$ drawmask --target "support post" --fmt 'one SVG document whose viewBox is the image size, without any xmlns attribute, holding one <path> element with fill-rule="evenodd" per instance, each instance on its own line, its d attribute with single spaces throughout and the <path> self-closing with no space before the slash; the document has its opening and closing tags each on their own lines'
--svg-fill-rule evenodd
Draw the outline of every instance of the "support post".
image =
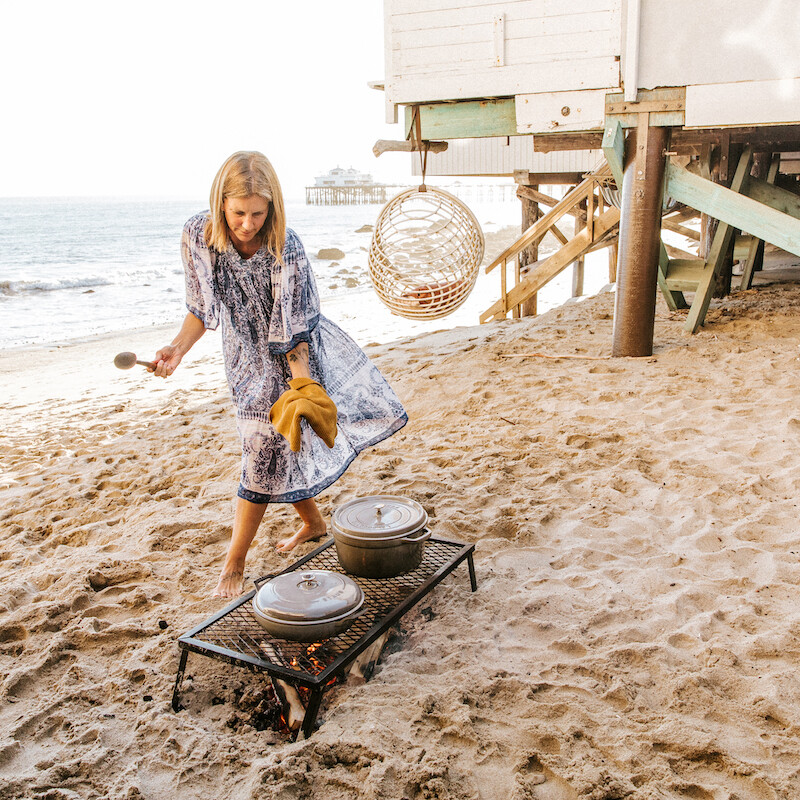
<svg viewBox="0 0 800 800">
<path fill-rule="evenodd" d="M 620 226 L 618 274 L 612 347 L 612 356 L 647 356 L 652 354 L 655 306 L 660 244 L 660 227 L 665 164 L 669 130 L 662 127 L 649 127 L 649 114 L 640 114 L 638 128 L 631 130 L 626 145 L 626 153 L 622 192 L 622 214 Z"/>
<path fill-rule="evenodd" d="M 523 195 L 521 199 L 522 209 L 522 229 L 523 233 L 539 219 L 539 204 Z M 538 240 L 520 252 L 519 257 L 521 279 L 527 274 L 529 265 L 535 264 L 538 260 Z M 536 316 L 537 312 L 537 294 L 533 294 L 521 304 L 521 317 Z M 535 191 L 539 190 L 539 184 L 531 184 L 530 188 Z"/>
<path fill-rule="evenodd" d="M 572 298 L 582 297 L 584 290 L 585 259 L 582 254 L 573 264 L 572 285 Z M 587 201 L 583 200 L 579 205 L 580 215 L 575 217 L 574 222 L 574 235 L 578 235 L 583 229 L 587 227 Z"/>
</svg>

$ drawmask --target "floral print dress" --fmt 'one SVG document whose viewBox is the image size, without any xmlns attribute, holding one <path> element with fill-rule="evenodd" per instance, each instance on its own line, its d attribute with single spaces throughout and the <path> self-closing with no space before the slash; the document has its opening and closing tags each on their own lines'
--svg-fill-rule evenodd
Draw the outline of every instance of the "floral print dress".
<svg viewBox="0 0 800 800">
<path fill-rule="evenodd" d="M 264 246 L 252 257 L 244 260 L 231 244 L 224 254 L 209 249 L 204 238 L 207 212 L 192 217 L 184 227 L 181 250 L 185 272 L 187 309 L 209 329 L 222 328 L 222 342 L 226 375 L 236 408 L 237 426 L 242 448 L 242 466 L 239 496 L 252 502 L 295 502 L 313 497 L 337 480 L 360 451 L 385 439 L 404 426 L 408 418 L 396 394 L 358 345 L 335 324 L 322 315 L 315 280 L 299 236 L 288 228 L 282 266 Z M 271 406 L 287 388 L 291 375 L 285 354 L 302 342 L 308 343 L 310 375 L 323 386 L 338 408 L 338 432 L 333 448 L 328 448 L 303 419 L 300 451 L 295 453 L 268 420 Z"/>
</svg>

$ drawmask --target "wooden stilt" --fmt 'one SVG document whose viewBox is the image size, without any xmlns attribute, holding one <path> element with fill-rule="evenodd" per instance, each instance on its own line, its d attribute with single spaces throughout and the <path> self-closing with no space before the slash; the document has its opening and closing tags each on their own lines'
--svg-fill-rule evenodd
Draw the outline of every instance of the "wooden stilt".
<svg viewBox="0 0 800 800">
<path fill-rule="evenodd" d="M 660 228 L 665 162 L 669 129 L 649 126 L 649 113 L 640 114 L 637 127 L 631 130 L 626 145 L 626 154 L 622 190 L 622 213 L 619 244 L 619 260 L 612 349 L 612 356 L 646 356 L 652 354 L 655 313 L 655 293 L 657 284 L 660 246 Z"/>
<path fill-rule="evenodd" d="M 528 196 L 521 196 L 522 210 L 522 233 L 537 221 L 540 215 L 539 204 Z M 519 255 L 520 271 L 521 279 L 529 272 L 529 266 L 535 264 L 538 260 L 538 240 L 528 247 L 521 251 Z M 537 315 L 537 294 L 534 294 L 521 304 L 521 314 L 524 317 Z M 539 189 L 538 183 L 528 187 L 535 192 Z"/>
<path fill-rule="evenodd" d="M 585 258 L 582 254 L 573 264 L 572 287 L 572 297 L 579 297 L 583 295 L 584 289 L 585 263 Z M 583 200 L 580 205 L 582 217 L 575 217 L 574 224 L 574 235 L 576 235 L 586 227 L 588 218 L 587 209 L 587 201 Z"/>
</svg>

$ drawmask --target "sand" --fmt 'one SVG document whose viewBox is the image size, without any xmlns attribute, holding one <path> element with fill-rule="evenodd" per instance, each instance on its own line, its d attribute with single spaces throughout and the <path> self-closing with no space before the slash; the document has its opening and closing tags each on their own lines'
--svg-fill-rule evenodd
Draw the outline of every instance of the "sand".
<svg viewBox="0 0 800 800">
<path fill-rule="evenodd" d="M 113 370 L 109 359 L 130 340 L 113 338 L 0 355 L 4 393 L 0 522 L 0 665 L 0 798 L 171 798 L 609 800 L 791 800 L 800 796 L 800 508 L 800 420 L 796 377 L 800 363 L 800 287 L 767 285 L 714 303 L 705 328 L 695 337 L 682 332 L 683 317 L 658 306 L 653 357 L 609 359 L 614 294 L 606 293 L 535 318 L 464 328 L 366 348 L 405 402 L 412 421 L 398 435 L 363 454 L 320 499 L 324 515 L 349 498 L 381 492 L 412 497 L 426 506 L 436 534 L 476 544 L 477 593 L 461 567 L 403 619 L 376 674 L 364 685 L 338 687 L 326 695 L 320 730 L 297 743 L 258 724 L 257 710 L 268 689 L 265 678 L 201 656 L 191 656 L 179 714 L 169 706 L 179 654 L 176 638 L 224 605 L 210 597 L 229 536 L 239 457 L 232 412 L 213 338 L 167 382 Z M 249 576 L 271 572 L 290 563 L 273 545 L 295 527 L 291 507 L 271 507 L 248 560 Z M 533 352 L 594 357 L 587 360 L 505 357 Z"/>
</svg>

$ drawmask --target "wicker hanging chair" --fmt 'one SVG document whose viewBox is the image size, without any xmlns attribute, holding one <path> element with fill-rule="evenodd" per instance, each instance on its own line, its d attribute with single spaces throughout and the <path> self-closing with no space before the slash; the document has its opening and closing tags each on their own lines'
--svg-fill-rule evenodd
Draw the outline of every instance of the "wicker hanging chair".
<svg viewBox="0 0 800 800">
<path fill-rule="evenodd" d="M 380 299 L 392 312 L 409 319 L 438 319 L 451 313 L 464 303 L 475 283 L 484 252 L 484 236 L 477 219 L 467 206 L 452 194 L 437 188 L 423 186 L 402 192 L 387 203 L 377 219 L 369 253 L 369 273 L 374 287 Z"/>
</svg>

